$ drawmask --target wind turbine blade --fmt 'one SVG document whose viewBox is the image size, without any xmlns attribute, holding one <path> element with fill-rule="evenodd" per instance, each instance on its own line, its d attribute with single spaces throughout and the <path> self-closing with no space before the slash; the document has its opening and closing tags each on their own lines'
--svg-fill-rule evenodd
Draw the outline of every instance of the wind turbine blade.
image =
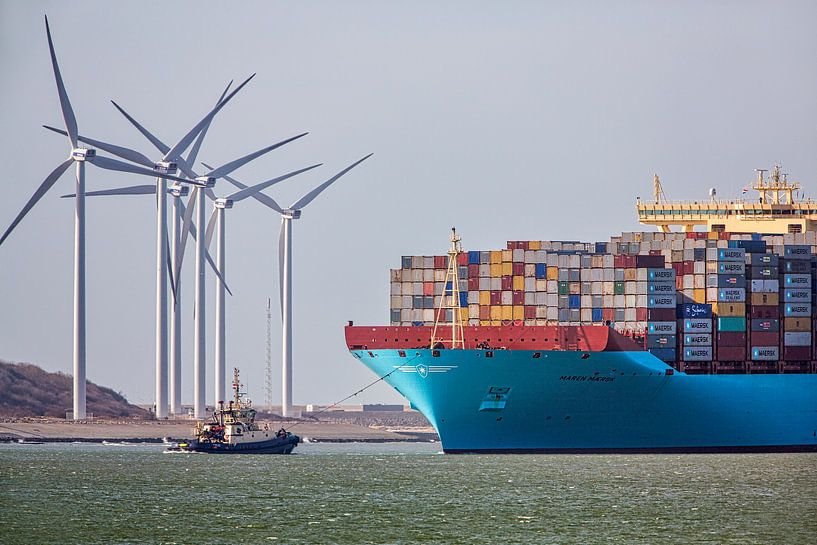
<svg viewBox="0 0 817 545">
<path fill-rule="evenodd" d="M 56 56 L 49 25 L 48 20 L 46 15 L 45 20 L 49 49 L 61 106 L 67 132 L 73 148 L 78 148 L 78 131 L 76 119 L 62 79 Z"/>
<path fill-rule="evenodd" d="M 325 182 L 311 191 L 291 206 L 290 208 L 297 210 L 303 208 L 334 182 L 353 168 L 374 154 L 369 154 L 341 171 Z"/>
<path fill-rule="evenodd" d="M 167 268 L 169 276 L 169 282 L 172 294 L 173 304 L 175 306 L 177 302 L 177 298 L 176 294 L 177 286 L 174 276 L 174 271 L 172 263 L 172 257 L 170 251 L 170 247 L 169 238 L 166 241 L 166 249 L 167 247 L 166 256 Z"/>
<path fill-rule="evenodd" d="M 232 172 L 238 168 L 258 157 L 286 144 L 292 141 L 303 137 L 309 133 L 303 133 L 287 139 L 267 147 L 230 162 L 222 166 L 211 171 L 208 176 L 215 178 L 220 178 Z"/>
<path fill-rule="evenodd" d="M 241 190 L 234 193 L 227 198 L 237 202 L 241 201 L 270 186 L 302 173 L 316 168 L 323 164 L 316 164 L 311 166 L 297 170 L 281 176 L 255 185 Z"/>
<path fill-rule="evenodd" d="M 165 153 L 164 161 L 175 160 L 186 150 L 207 124 L 211 122 L 214 116 L 256 75 L 253 74 L 243 82 L 223 100 L 218 104 L 172 148 Z"/>
<path fill-rule="evenodd" d="M 208 123 L 199 134 L 190 151 L 186 159 L 186 163 L 190 166 L 195 165 L 196 159 L 205 136 L 209 129 L 210 124 Z M 233 80 L 231 80 L 219 98 L 217 104 L 221 103 L 229 90 L 233 83 Z"/>
<path fill-rule="evenodd" d="M 20 222 L 30 210 L 56 182 L 62 174 L 66 171 L 74 160 L 69 158 L 52 171 L 35 192 L 11 224 L 0 238 L 0 245 L 3 243 L 13 230 Z"/>
<path fill-rule="evenodd" d="M 185 251 L 186 242 L 188 234 L 192 234 L 195 238 L 195 230 L 192 224 L 192 217 L 195 209 L 197 192 L 201 189 L 194 187 L 190 194 L 187 207 L 183 212 L 183 219 L 182 230 L 180 234 L 180 239 L 178 251 L 178 261 L 176 264 L 176 276 L 179 277 Z"/>
<path fill-rule="evenodd" d="M 156 185 L 138 185 L 127 187 L 93 191 L 84 193 L 87 196 L 103 196 L 126 195 L 135 195 L 156 194 Z M 61 198 L 72 198 L 76 196 L 75 192 L 70 194 L 62 195 Z"/>
<path fill-rule="evenodd" d="M 127 118 L 129 122 L 135 126 L 161 153 L 166 153 L 170 148 L 162 142 L 139 123 L 114 101 L 112 99 L 111 102 L 123 116 Z"/>
<path fill-rule="evenodd" d="M 207 261 L 220 281 L 224 286 L 227 292 L 232 296 L 233 294 L 227 284 L 224 278 L 216 265 L 209 252 L 209 251 L 205 250 L 205 257 Z"/>
<path fill-rule="evenodd" d="M 214 207 L 213 211 L 210 217 L 206 228 L 205 239 L 205 248 L 209 248 L 212 238 L 214 230 L 216 219 L 217 213 L 217 209 Z"/>
<path fill-rule="evenodd" d="M 124 172 L 145 175 L 153 177 L 158 177 L 177 181 L 188 184 L 195 184 L 195 182 L 187 179 L 139 167 L 110 158 L 97 155 L 89 161 L 95 165 L 104 169 Z"/>
<path fill-rule="evenodd" d="M 124 147 L 100 141 L 80 135 L 78 135 L 78 140 L 88 144 L 96 148 L 101 149 L 119 157 L 152 169 L 155 163 L 141 153 L 137 151 Z M 44 124 L 43 127 L 58 134 L 67 135 L 65 131 Z"/>
<path fill-rule="evenodd" d="M 283 321 L 283 305 L 284 281 L 283 277 L 284 271 L 284 255 L 285 251 L 284 226 L 286 219 L 282 217 L 281 222 L 281 227 L 279 235 L 279 301 L 279 306 L 282 319 Z"/>
<path fill-rule="evenodd" d="M 250 196 L 279 213 L 283 215 L 283 209 L 274 199 L 263 193 L 257 193 Z M 223 176 L 223 179 L 240 189 L 246 189 L 248 186 L 240 182 L 229 176 Z M 208 164 L 202 163 L 207 169 L 213 169 Z"/>
</svg>

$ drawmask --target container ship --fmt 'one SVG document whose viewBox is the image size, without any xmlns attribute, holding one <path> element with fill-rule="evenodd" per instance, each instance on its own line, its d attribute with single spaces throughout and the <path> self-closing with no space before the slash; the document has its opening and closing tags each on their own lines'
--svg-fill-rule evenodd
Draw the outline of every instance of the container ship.
<svg viewBox="0 0 817 545">
<path fill-rule="evenodd" d="M 796 199 L 800 187 L 775 168 L 767 181 L 761 169 L 754 185 L 758 200 L 718 200 L 713 189 L 707 201 L 667 202 L 656 175 L 653 202 L 636 202 L 640 222 L 659 227 L 658 232 L 623 233 L 606 242 L 510 241 L 502 250 L 464 251 L 455 231 L 447 255 L 402 257 L 401 267 L 390 271 L 390 326 L 346 326 L 346 340 L 350 353 L 409 400 L 436 427 L 444 452 L 744 452 L 817 451 L 817 350 L 815 328 L 817 245 L 817 201 Z"/>
</svg>

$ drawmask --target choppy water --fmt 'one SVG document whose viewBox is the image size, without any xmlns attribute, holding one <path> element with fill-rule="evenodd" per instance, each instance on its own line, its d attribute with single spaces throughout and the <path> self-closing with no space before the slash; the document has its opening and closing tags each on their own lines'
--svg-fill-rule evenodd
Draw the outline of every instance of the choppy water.
<svg viewBox="0 0 817 545">
<path fill-rule="evenodd" d="M 299 446 L 297 455 L 283 456 L 163 454 L 159 445 L 119 446 L 69 444 L 0 445 L 0 544 L 282 543 L 417 543 L 736 544 L 817 544 L 817 455 L 530 455 L 441 455 L 437 444 L 308 444 Z"/>
</svg>

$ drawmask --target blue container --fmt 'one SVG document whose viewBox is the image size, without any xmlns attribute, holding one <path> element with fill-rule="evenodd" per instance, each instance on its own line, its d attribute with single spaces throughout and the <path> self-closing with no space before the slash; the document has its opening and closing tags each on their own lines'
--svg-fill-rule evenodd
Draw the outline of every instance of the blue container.
<svg viewBox="0 0 817 545">
<path fill-rule="evenodd" d="M 599 242 L 595 243 L 595 253 L 607 253 L 607 243 L 605 242 Z"/>
<path fill-rule="evenodd" d="M 685 303 L 677 306 L 677 316 L 681 318 L 712 318 L 712 307 L 710 304 L 690 303 Z"/>
<path fill-rule="evenodd" d="M 480 252 L 478 251 L 469 251 L 468 254 L 468 263 L 471 264 L 480 264 Z"/>
<path fill-rule="evenodd" d="M 399 309 L 391 309 L 390 314 L 390 318 L 392 323 L 399 322 L 401 321 L 401 310 Z"/>
<path fill-rule="evenodd" d="M 453 281 L 449 281 L 445 283 L 445 294 L 447 295 L 451 295 L 453 290 Z"/>
<path fill-rule="evenodd" d="M 424 307 L 424 298 L 421 294 L 420 296 L 413 296 L 413 301 L 412 299 L 413 305 L 411 306 L 415 309 L 423 309 Z"/>
<path fill-rule="evenodd" d="M 727 242 L 729 248 L 741 248 L 745 249 L 746 253 L 766 253 L 766 242 L 761 240 L 731 240 Z"/>
<path fill-rule="evenodd" d="M 545 279 L 546 277 L 546 272 L 547 268 L 546 264 L 542 263 L 537 263 L 535 266 L 535 277 L 539 279 Z"/>
<path fill-rule="evenodd" d="M 460 292 L 459 295 L 459 303 L 460 307 L 468 307 L 468 293 L 466 292 Z"/>
<path fill-rule="evenodd" d="M 402 260 L 401 267 L 403 269 L 411 269 L 412 261 L 412 257 L 410 256 L 402 256 Z"/>
<path fill-rule="evenodd" d="M 721 288 L 745 288 L 746 284 L 746 280 L 745 275 L 728 275 L 721 274 L 717 275 L 718 287 Z"/>
<path fill-rule="evenodd" d="M 579 309 L 581 305 L 581 296 L 579 295 L 569 295 L 569 301 L 568 305 L 570 309 Z"/>
<path fill-rule="evenodd" d="M 592 311 L 592 321 L 595 322 L 602 322 L 603 320 L 603 313 L 601 308 L 593 308 Z"/>
<path fill-rule="evenodd" d="M 648 350 L 651 354 L 665 362 L 673 362 L 677 360 L 676 350 L 671 348 L 653 348 Z"/>
</svg>

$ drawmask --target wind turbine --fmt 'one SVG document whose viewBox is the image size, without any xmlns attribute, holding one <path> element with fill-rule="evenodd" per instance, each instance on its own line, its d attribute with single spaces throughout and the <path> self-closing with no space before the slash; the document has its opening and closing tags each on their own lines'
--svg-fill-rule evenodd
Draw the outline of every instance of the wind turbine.
<svg viewBox="0 0 817 545">
<path fill-rule="evenodd" d="M 254 159 L 266 153 L 304 136 L 309 133 L 302 133 L 225 164 L 215 169 L 210 168 L 210 172 L 203 176 L 196 174 L 189 163 L 175 156 L 179 168 L 191 179 L 203 182 L 193 189 L 187 209 L 184 213 L 184 220 L 175 263 L 174 278 L 179 281 L 187 234 L 191 231 L 192 213 L 198 208 L 196 224 L 203 228 L 205 222 L 204 207 L 205 191 L 213 197 L 212 188 L 216 181 Z M 196 418 L 204 418 L 206 414 L 204 383 L 206 361 L 205 348 L 206 337 L 205 324 L 205 260 L 207 255 L 203 235 L 196 238 L 196 266 L 194 346 L 194 414 Z M 113 105 L 162 153 L 169 154 L 168 147 L 118 105 Z M 213 116 L 209 114 L 200 125 L 201 133 L 193 149 L 197 153 L 204 133 L 207 129 Z M 253 75 L 227 97 L 219 102 L 214 110 L 216 112 L 255 75 Z M 191 152 L 191 157 L 195 159 L 195 154 Z"/>
<path fill-rule="evenodd" d="M 369 158 L 373 154 L 369 154 L 339 172 L 305 195 L 290 206 L 285 209 L 267 195 L 257 193 L 250 196 L 276 211 L 282 216 L 282 223 L 279 238 L 279 282 L 281 299 L 282 327 L 282 416 L 290 416 L 292 412 L 292 276 L 291 250 L 292 240 L 291 220 L 300 218 L 302 209 L 333 183 L 363 161 Z M 223 178 L 241 189 L 248 187 L 227 175 Z"/>
<path fill-rule="evenodd" d="M 131 161 L 152 167 L 160 174 L 156 179 L 157 213 L 156 250 L 156 388 L 155 394 L 156 404 L 155 416 L 159 419 L 168 418 L 168 341 L 167 298 L 168 276 L 167 255 L 168 251 L 167 234 L 167 186 L 166 175 L 175 173 L 179 167 L 189 179 L 199 181 L 201 185 L 212 187 L 216 177 L 197 177 L 187 166 L 181 155 L 210 123 L 215 115 L 253 78 L 254 73 L 222 100 L 180 140 L 171 148 L 162 149 L 163 156 L 155 163 L 137 151 L 78 135 L 79 140 L 96 146 Z M 278 144 L 265 148 L 229 164 L 234 169 L 283 144 Z M 60 130 L 46 125 L 46 129 L 65 134 Z M 121 107 L 113 103 L 121 112 L 127 115 Z M 192 183 L 183 179 L 179 178 L 184 183 Z"/>
<path fill-rule="evenodd" d="M 86 318 L 85 295 L 85 163 L 90 162 L 104 169 L 155 176 L 155 171 L 137 167 L 126 163 L 97 155 L 95 149 L 78 147 L 78 129 L 77 122 L 60 73 L 47 18 L 45 22 L 51 61 L 66 129 L 71 151 L 69 158 L 61 163 L 49 174 L 0 238 L 1 245 L 14 229 L 37 202 L 45 195 L 72 163 L 76 164 L 76 187 L 74 247 L 73 378 L 73 416 L 75 420 L 84 419 L 86 415 Z M 184 180 L 168 174 L 168 178 L 180 181 Z"/>
<path fill-rule="evenodd" d="M 217 232 L 216 251 L 216 259 L 221 276 L 217 283 L 215 303 L 215 327 L 216 331 L 215 340 L 215 403 L 225 399 L 226 371 L 226 327 L 225 304 L 225 285 L 224 280 L 226 276 L 225 267 L 226 262 L 225 231 L 225 210 L 230 209 L 237 203 L 268 187 L 292 177 L 322 165 L 315 164 L 235 192 L 225 197 L 215 199 L 213 210 L 206 229 L 205 246 L 209 249 L 214 230 Z"/>
</svg>

